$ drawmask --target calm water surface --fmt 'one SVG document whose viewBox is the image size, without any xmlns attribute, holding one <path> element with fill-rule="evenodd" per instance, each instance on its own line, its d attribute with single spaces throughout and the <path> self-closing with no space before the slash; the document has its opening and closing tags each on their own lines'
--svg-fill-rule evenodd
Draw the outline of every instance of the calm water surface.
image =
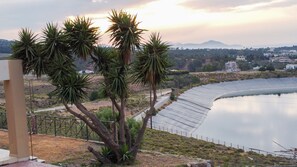
<svg viewBox="0 0 297 167">
<path fill-rule="evenodd" d="M 209 112 L 208 115 L 202 124 L 195 133 L 199 135 L 205 136 L 230 143 L 230 141 L 234 145 L 240 145 L 251 148 L 261 149 L 267 151 L 278 151 L 283 149 L 272 141 L 275 141 L 288 148 L 293 147 L 297 147 L 297 93 L 292 94 L 270 95 L 248 96 L 222 99 L 215 101 L 213 106 Z"/>
</svg>

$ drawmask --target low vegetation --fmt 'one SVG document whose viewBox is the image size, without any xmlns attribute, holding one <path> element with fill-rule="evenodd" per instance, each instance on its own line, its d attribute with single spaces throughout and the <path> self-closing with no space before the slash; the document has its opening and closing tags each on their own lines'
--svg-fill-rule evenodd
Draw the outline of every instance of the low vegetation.
<svg viewBox="0 0 297 167">
<path fill-rule="evenodd" d="M 142 145 L 142 149 L 156 151 L 169 154 L 182 155 L 187 157 L 200 158 L 214 161 L 215 166 L 221 165 L 226 166 L 237 166 L 254 165 L 258 166 L 277 165 L 287 165 L 292 164 L 291 160 L 285 158 L 275 157 L 269 155 L 265 156 L 254 152 L 245 152 L 241 149 L 236 149 L 213 143 L 195 139 L 172 134 L 165 132 L 148 129 L 146 132 L 144 140 Z"/>
</svg>

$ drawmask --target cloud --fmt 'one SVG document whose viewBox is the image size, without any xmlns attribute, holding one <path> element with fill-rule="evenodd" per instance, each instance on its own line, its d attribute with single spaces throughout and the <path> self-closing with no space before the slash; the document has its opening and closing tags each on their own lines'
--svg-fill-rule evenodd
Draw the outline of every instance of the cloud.
<svg viewBox="0 0 297 167">
<path fill-rule="evenodd" d="M 273 7 L 286 7 L 290 6 L 295 5 L 297 4 L 297 0 L 206 0 L 187 0 L 184 2 L 180 4 L 184 6 L 193 9 L 199 9 L 209 11 L 214 11 L 218 12 L 223 11 L 229 11 L 241 9 L 246 10 L 246 9 L 250 9 L 252 10 L 256 8 Z"/>
<path fill-rule="evenodd" d="M 0 31 L 4 32 L 2 31 L 18 28 L 27 27 L 33 29 L 33 31 L 38 31 L 48 22 L 60 22 L 64 20 L 69 16 L 85 15 L 91 13 L 108 13 L 112 9 L 117 9 L 117 10 L 135 6 L 146 3 L 152 1 L 146 0 L 139 0 L 119 1 L 115 2 L 115 0 L 51 0 L 10 0 L 8 1 L 0 1 L 0 20 L 1 24 Z"/>
<path fill-rule="evenodd" d="M 214 39 L 233 44 L 241 44 L 245 46 L 267 44 L 296 43 L 296 32 L 297 24 L 295 14 L 297 10 L 297 0 L 169 0 L 129 0 L 125 1 L 107 0 L 25 0 L 0 1 L 0 20 L 1 24 L 0 29 L 0 38 L 11 39 L 16 39 L 18 35 L 18 30 L 25 27 L 29 28 L 38 33 L 49 22 L 60 23 L 70 16 L 86 16 L 92 18 L 96 26 L 100 27 L 102 37 L 100 43 L 105 43 L 110 40 L 108 34 L 103 34 L 110 24 L 107 17 L 112 8 L 117 10 L 122 9 L 130 13 L 138 15 L 137 19 L 141 22 L 140 27 L 155 32 L 161 32 L 164 39 L 169 42 L 189 42 L 200 43 L 210 39 Z M 146 35 L 150 33 L 146 31 Z"/>
</svg>

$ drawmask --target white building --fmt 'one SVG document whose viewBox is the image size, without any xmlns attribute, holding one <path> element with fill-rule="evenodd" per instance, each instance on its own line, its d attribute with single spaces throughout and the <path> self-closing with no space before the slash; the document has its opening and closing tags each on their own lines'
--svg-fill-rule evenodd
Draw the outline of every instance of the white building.
<svg viewBox="0 0 297 167">
<path fill-rule="evenodd" d="M 287 70 L 296 70 L 297 68 L 297 64 L 287 64 L 285 68 Z"/>
<path fill-rule="evenodd" d="M 227 61 L 229 62 L 225 63 L 225 68 L 226 72 L 239 72 L 240 70 L 238 67 L 237 63 L 234 61 Z"/>
<path fill-rule="evenodd" d="M 286 63 L 290 63 L 294 61 L 292 60 L 287 56 L 280 56 L 278 57 L 274 57 L 270 59 L 271 62 L 275 62 Z"/>
<path fill-rule="evenodd" d="M 266 57 L 271 57 L 275 55 L 272 53 L 264 53 L 263 55 Z"/>
<path fill-rule="evenodd" d="M 241 55 L 236 57 L 236 61 L 246 61 L 246 60 L 245 56 Z"/>
</svg>

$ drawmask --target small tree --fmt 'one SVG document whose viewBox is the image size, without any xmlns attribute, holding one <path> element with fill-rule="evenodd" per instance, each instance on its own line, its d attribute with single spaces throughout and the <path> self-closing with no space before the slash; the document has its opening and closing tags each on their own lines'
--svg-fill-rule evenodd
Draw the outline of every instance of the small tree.
<svg viewBox="0 0 297 167">
<path fill-rule="evenodd" d="M 168 72 L 169 64 L 168 57 L 167 53 L 169 49 L 169 45 L 163 42 L 160 35 L 157 33 L 152 33 L 150 37 L 149 41 L 143 45 L 143 49 L 137 54 L 136 59 L 133 65 L 132 72 L 132 77 L 135 82 L 149 85 L 153 96 L 152 101 L 150 104 L 150 108 L 147 112 L 143 120 L 143 125 L 138 134 L 136 142 L 134 146 L 134 150 L 133 155 L 136 156 L 140 143 L 142 139 L 149 119 L 156 112 L 154 106 L 157 100 L 157 86 L 165 79 Z"/>
</svg>

